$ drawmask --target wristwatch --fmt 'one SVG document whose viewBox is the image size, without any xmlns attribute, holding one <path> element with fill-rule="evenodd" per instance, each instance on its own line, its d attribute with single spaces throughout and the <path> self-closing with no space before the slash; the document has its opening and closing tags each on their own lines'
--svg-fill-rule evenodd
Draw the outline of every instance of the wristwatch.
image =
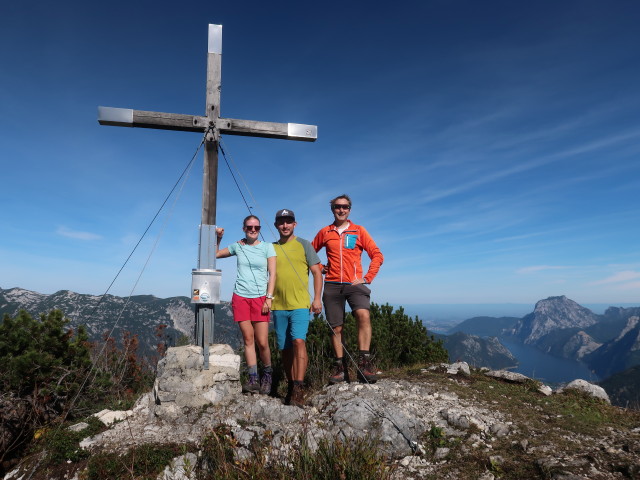
<svg viewBox="0 0 640 480">
<path fill-rule="evenodd" d="M 267 293 L 266 296 L 267 299 L 272 299 L 274 298 L 273 294 L 271 294 Z"/>
</svg>

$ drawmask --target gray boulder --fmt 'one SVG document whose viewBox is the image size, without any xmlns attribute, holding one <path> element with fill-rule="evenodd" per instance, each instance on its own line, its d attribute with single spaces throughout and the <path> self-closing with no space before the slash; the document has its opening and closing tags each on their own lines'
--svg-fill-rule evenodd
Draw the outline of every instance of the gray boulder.
<svg viewBox="0 0 640 480">
<path fill-rule="evenodd" d="M 502 379 L 514 383 L 525 383 L 531 380 L 530 378 L 524 375 L 518 373 L 505 370 L 495 370 L 486 372 L 485 371 L 485 375 L 490 377 Z"/>
<path fill-rule="evenodd" d="M 210 404 L 215 404 L 237 395 L 241 392 L 239 368 L 240 368 L 240 357 L 234 353 L 229 345 L 217 344 L 210 347 L 209 370 L 204 370 L 204 358 L 202 352 L 202 347 L 192 345 L 180 347 L 173 347 L 168 349 L 165 357 L 158 363 L 156 380 L 153 388 L 154 400 L 153 413 L 158 416 L 180 414 L 183 408 L 195 408 Z"/>
<path fill-rule="evenodd" d="M 576 379 L 571 382 L 565 386 L 555 391 L 555 393 L 561 393 L 566 390 L 573 389 L 581 391 L 586 393 L 597 398 L 601 399 L 610 404 L 611 402 L 608 395 L 604 389 L 599 386 L 582 379 Z"/>
</svg>

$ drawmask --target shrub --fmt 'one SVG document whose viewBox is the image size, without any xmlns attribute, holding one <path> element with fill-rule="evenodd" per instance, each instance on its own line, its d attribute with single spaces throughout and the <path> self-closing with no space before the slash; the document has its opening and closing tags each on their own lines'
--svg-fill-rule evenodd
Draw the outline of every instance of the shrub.
<svg viewBox="0 0 640 480">
<path fill-rule="evenodd" d="M 0 403 L 0 462 L 8 461 L 20 455 L 32 438 L 35 431 L 47 425 L 60 425 L 64 420 L 83 417 L 108 405 L 129 406 L 137 394 L 150 386 L 152 378 L 149 369 L 137 356 L 138 337 L 124 331 L 121 349 L 109 338 L 98 356 L 96 346 L 89 343 L 85 328 L 81 326 L 75 331 L 67 327 L 68 321 L 59 310 L 53 310 L 35 319 L 23 309 L 14 318 L 6 314 L 0 326 Z M 56 438 L 64 453 L 68 438 L 60 433 Z"/>
<path fill-rule="evenodd" d="M 0 386 L 3 396 L 0 406 L 2 421 L 0 425 L 0 437 L 3 448 L 0 460 L 10 459 L 22 450 L 37 428 L 51 421 L 69 409 L 82 384 L 91 365 L 90 354 L 86 331 L 80 327 L 77 332 L 64 328 L 67 322 L 60 311 L 54 310 L 36 320 L 22 309 L 14 319 L 6 314 L 0 327 Z"/>
<path fill-rule="evenodd" d="M 3 366 L 0 381 L 3 391 L 13 393 L 20 397 L 30 398 L 34 408 L 44 414 L 62 411 L 69 401 L 71 396 L 78 390 L 82 381 L 82 372 L 86 371 L 91 365 L 87 334 L 83 327 L 79 328 L 77 333 L 64 328 L 67 322 L 60 311 L 54 310 L 34 320 L 26 311 L 21 310 L 15 319 L 6 314 L 0 327 L 0 362 Z"/>
</svg>

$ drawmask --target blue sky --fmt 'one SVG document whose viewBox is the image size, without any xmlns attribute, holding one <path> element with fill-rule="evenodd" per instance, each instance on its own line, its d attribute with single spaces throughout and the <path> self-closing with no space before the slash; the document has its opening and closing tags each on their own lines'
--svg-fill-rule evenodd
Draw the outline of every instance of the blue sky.
<svg viewBox="0 0 640 480">
<path fill-rule="evenodd" d="M 267 226 L 278 208 L 292 208 L 298 216 L 298 235 L 309 239 L 332 219 L 327 200 L 345 191 L 353 197 L 352 221 L 366 226 L 384 253 L 386 260 L 372 287 L 374 301 L 397 305 L 421 303 L 530 303 L 554 295 L 565 295 L 581 303 L 640 303 L 640 28 L 640 4 L 631 1 L 487 2 L 453 1 L 410 2 L 323 2 L 312 7 L 296 2 L 53 2 L 4 2 L 0 10 L 0 131 L 1 187 L 0 288 L 20 287 L 49 294 L 62 289 L 95 294 L 104 292 L 200 143 L 200 134 L 99 126 L 96 107 L 105 106 L 204 115 L 208 23 L 223 24 L 222 117 L 319 125 L 317 143 L 225 136 L 226 148 L 255 197 L 251 204 Z M 201 153 L 176 201 L 174 196 L 110 292 L 117 295 L 129 295 L 148 257 L 153 252 L 133 293 L 164 297 L 189 294 L 191 271 L 196 265 L 202 189 L 202 157 Z M 222 158 L 219 182 L 218 223 L 226 228 L 228 241 L 239 238 L 246 208 Z M 224 300 L 229 298 L 235 275 L 234 261 L 222 260 Z"/>
</svg>

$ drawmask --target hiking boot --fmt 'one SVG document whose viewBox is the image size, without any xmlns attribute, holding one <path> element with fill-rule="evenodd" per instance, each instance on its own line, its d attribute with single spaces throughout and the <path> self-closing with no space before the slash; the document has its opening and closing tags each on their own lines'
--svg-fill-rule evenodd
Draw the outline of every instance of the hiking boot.
<svg viewBox="0 0 640 480">
<path fill-rule="evenodd" d="M 259 390 L 260 394 L 267 395 L 271 394 L 272 382 L 272 374 L 269 372 L 264 372 L 260 381 L 260 386 Z"/>
<path fill-rule="evenodd" d="M 288 381 L 287 388 L 287 393 L 284 400 L 284 405 L 290 405 L 292 395 L 293 391 L 294 385 L 293 381 Z"/>
<path fill-rule="evenodd" d="M 249 374 L 247 383 L 242 385 L 242 389 L 243 393 L 256 393 L 260 391 L 260 387 L 257 374 Z"/>
<path fill-rule="evenodd" d="M 362 355 L 358 359 L 358 377 L 362 382 L 367 383 L 374 383 L 378 380 L 377 371 L 370 357 Z"/>
<path fill-rule="evenodd" d="M 289 403 L 289 405 L 298 407 L 303 409 L 305 398 L 304 389 L 303 385 L 296 384 L 293 388 Z"/>
<path fill-rule="evenodd" d="M 336 384 L 345 381 L 345 371 L 342 359 L 334 364 L 334 370 L 329 377 L 329 384 Z"/>
</svg>

